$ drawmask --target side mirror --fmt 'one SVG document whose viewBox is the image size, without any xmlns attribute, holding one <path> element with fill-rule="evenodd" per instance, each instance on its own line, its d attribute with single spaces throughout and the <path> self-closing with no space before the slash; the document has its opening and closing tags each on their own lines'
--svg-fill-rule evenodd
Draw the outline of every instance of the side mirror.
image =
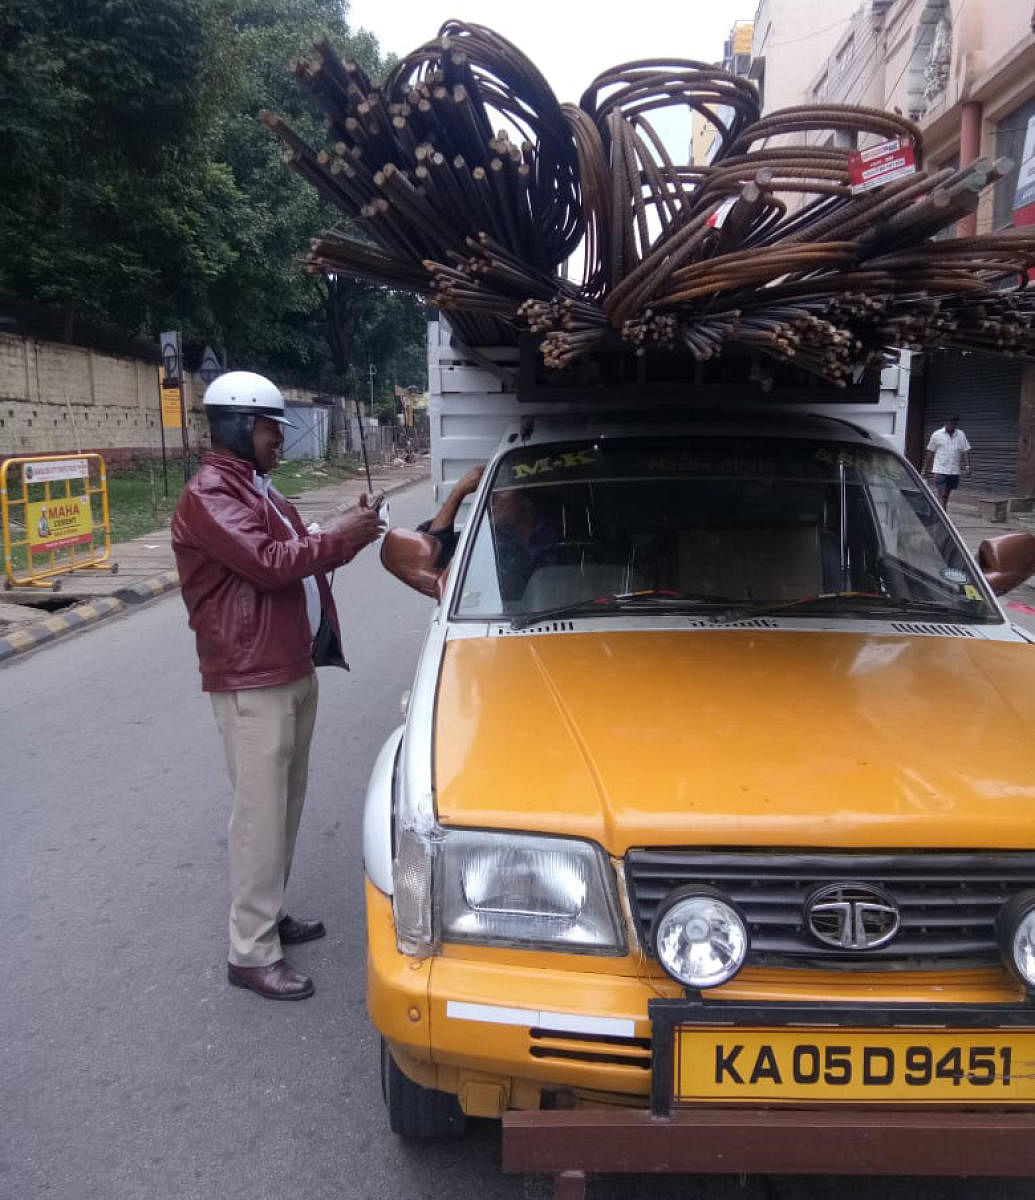
<svg viewBox="0 0 1035 1200">
<path fill-rule="evenodd" d="M 441 599 L 447 569 L 436 567 L 441 548 L 439 541 L 429 534 L 399 528 L 390 530 L 385 534 L 381 547 L 380 555 L 383 566 L 399 580 L 423 594 L 437 600 Z"/>
<path fill-rule="evenodd" d="M 978 564 L 997 597 L 1009 592 L 1035 573 L 1035 536 L 1020 531 L 983 541 L 978 548 L 977 557 Z"/>
</svg>

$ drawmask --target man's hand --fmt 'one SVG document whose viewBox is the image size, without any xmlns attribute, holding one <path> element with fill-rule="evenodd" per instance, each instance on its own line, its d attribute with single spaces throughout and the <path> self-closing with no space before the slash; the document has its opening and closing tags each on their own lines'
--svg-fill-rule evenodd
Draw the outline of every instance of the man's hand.
<svg viewBox="0 0 1035 1200">
<path fill-rule="evenodd" d="M 386 526 L 375 509 L 368 507 L 366 495 L 362 495 L 358 505 L 347 510 L 331 524 L 330 531 L 345 534 L 357 551 L 373 542 L 384 533 Z"/>
<path fill-rule="evenodd" d="M 485 469 L 484 465 L 479 465 L 466 472 L 455 484 L 439 511 L 431 521 L 428 527 L 429 532 L 452 528 L 456 517 L 463 500 L 477 489 Z"/>
<path fill-rule="evenodd" d="M 471 494 L 477 489 L 485 469 L 485 465 L 479 465 L 466 472 L 457 482 L 454 488 L 454 493 L 461 498 L 465 497 Z"/>
</svg>

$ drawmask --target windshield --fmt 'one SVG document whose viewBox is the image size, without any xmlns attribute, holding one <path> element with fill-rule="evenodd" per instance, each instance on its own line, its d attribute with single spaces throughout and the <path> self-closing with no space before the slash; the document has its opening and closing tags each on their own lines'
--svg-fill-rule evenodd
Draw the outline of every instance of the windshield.
<svg viewBox="0 0 1035 1200">
<path fill-rule="evenodd" d="M 510 619 L 518 623 L 560 611 L 603 613 L 633 609 L 684 610 L 731 620 L 746 612 L 776 610 L 796 616 L 854 612 L 876 617 L 900 617 L 904 611 L 957 621 L 1000 621 L 982 580 L 972 570 L 938 507 L 893 453 L 866 445 L 772 438 L 605 439 L 517 449 L 500 460 L 479 517 L 456 605 L 457 617 Z"/>
</svg>

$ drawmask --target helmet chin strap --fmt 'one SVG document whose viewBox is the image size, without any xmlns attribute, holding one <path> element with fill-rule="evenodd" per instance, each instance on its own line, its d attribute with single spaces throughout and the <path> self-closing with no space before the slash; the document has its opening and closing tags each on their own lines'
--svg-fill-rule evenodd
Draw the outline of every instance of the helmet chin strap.
<svg viewBox="0 0 1035 1200">
<path fill-rule="evenodd" d="M 258 471 L 259 467 L 255 457 L 253 438 L 255 417 L 254 413 L 212 408 L 207 411 L 213 448 L 229 451 L 248 462 Z"/>
</svg>

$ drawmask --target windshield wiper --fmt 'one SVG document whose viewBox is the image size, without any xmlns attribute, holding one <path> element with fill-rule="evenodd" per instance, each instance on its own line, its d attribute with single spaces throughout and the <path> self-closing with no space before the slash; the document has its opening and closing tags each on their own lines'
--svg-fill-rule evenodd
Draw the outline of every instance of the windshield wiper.
<svg viewBox="0 0 1035 1200">
<path fill-rule="evenodd" d="M 715 624 L 730 624 L 754 617 L 778 615 L 793 610 L 799 610 L 811 605 L 836 607 L 838 611 L 845 612 L 891 614 L 895 611 L 954 620 L 987 621 L 989 617 L 986 611 L 979 612 L 957 605 L 870 592 L 846 591 L 799 597 L 783 603 L 761 603 L 736 607 L 715 617 Z M 985 610 L 984 601 L 967 601 L 968 605 L 980 603 Z"/>
<path fill-rule="evenodd" d="M 511 628 L 520 629 L 539 622 L 577 615 L 590 615 L 662 607 L 670 611 L 696 610 L 701 605 L 728 605 L 731 601 L 729 597 L 691 594 L 667 589 L 647 589 L 630 592 L 615 593 L 592 599 L 583 600 L 543 610 L 515 615 L 511 619 Z"/>
</svg>

